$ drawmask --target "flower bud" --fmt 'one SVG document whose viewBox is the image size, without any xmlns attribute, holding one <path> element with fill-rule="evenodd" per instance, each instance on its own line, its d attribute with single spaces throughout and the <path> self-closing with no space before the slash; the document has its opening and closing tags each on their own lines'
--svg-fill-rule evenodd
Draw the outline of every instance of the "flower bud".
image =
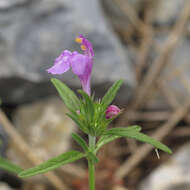
<svg viewBox="0 0 190 190">
<path fill-rule="evenodd" d="M 118 107 L 114 105 L 110 105 L 107 109 L 105 115 L 106 113 L 106 119 L 110 119 L 116 116 L 121 112 L 120 108 L 118 108 Z"/>
</svg>

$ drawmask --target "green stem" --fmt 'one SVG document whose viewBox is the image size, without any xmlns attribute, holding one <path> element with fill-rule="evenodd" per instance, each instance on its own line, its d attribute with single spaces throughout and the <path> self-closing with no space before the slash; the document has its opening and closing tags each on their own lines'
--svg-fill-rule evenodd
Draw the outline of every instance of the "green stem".
<svg viewBox="0 0 190 190">
<path fill-rule="evenodd" d="M 95 167 L 93 163 L 89 160 L 88 161 L 88 165 L 89 179 L 89 190 L 95 190 Z"/>
<path fill-rule="evenodd" d="M 95 166 L 93 162 L 89 160 L 88 159 L 88 163 L 89 177 L 89 190 L 95 190 Z M 95 148 L 96 138 L 96 137 L 89 135 L 89 146 L 92 152 L 93 152 Z"/>
<path fill-rule="evenodd" d="M 89 135 L 89 146 L 92 152 L 93 151 L 94 151 L 95 148 L 96 138 L 97 137 Z"/>
</svg>

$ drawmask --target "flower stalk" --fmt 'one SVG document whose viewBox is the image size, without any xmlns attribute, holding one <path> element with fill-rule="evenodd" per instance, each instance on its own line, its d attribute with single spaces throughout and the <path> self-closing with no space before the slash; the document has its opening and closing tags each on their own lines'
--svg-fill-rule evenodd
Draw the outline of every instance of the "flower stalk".
<svg viewBox="0 0 190 190">
<path fill-rule="evenodd" d="M 91 162 L 93 161 L 88 160 L 88 165 L 89 179 L 89 190 L 95 190 L 95 165 Z"/>
<path fill-rule="evenodd" d="M 95 190 L 95 165 L 89 158 L 88 161 L 88 165 L 89 181 L 89 190 Z M 89 135 L 89 148 L 93 153 L 95 149 L 96 138 L 97 137 Z"/>
</svg>

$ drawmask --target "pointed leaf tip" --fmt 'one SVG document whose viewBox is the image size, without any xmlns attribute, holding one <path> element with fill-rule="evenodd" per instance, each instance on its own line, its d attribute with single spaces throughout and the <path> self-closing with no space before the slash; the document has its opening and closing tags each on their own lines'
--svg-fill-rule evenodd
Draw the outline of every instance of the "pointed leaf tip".
<svg viewBox="0 0 190 190">
<path fill-rule="evenodd" d="M 39 165 L 35 167 L 31 168 L 30 168 L 19 173 L 19 177 L 28 177 L 33 176 L 35 175 L 44 173 L 57 168 L 62 166 L 62 165 L 70 163 L 80 159 L 86 156 L 82 153 L 77 151 L 70 151 L 68 152 L 67 152 L 54 158 L 50 159 Z"/>
<path fill-rule="evenodd" d="M 1 168 L 7 171 L 17 174 L 21 172 L 22 171 L 24 170 L 15 164 L 1 157 L 0 158 L 0 168 Z"/>
<path fill-rule="evenodd" d="M 51 78 L 51 81 L 57 90 L 60 96 L 69 110 L 78 110 L 79 108 L 79 100 L 73 91 L 65 84 L 61 81 L 55 78 Z"/>
<path fill-rule="evenodd" d="M 133 138 L 142 142 L 144 142 L 152 145 L 156 148 L 168 153 L 171 154 L 172 152 L 170 148 L 158 141 L 153 138 L 152 138 L 148 136 L 143 133 L 140 132 L 141 128 L 140 126 L 129 126 L 131 127 L 123 128 L 113 128 L 108 130 L 103 134 L 108 136 L 110 135 L 114 137 L 113 139 L 117 138 L 118 137 L 124 137 Z"/>
<path fill-rule="evenodd" d="M 79 135 L 75 133 L 72 133 L 72 138 L 82 147 L 85 152 L 88 152 L 89 150 L 87 145 L 84 139 Z"/>
<path fill-rule="evenodd" d="M 119 80 L 117 81 L 111 86 L 102 99 L 101 103 L 103 104 L 105 108 L 110 104 L 111 104 L 111 103 L 114 99 L 123 82 L 122 80 Z"/>
</svg>

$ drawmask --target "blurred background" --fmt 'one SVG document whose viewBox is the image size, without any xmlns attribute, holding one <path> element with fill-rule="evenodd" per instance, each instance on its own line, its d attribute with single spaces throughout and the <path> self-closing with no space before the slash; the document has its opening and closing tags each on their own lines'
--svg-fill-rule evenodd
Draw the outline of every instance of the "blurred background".
<svg viewBox="0 0 190 190">
<path fill-rule="evenodd" d="M 121 139 L 107 145 L 101 150 L 98 156 L 100 160 L 96 168 L 96 182 L 97 190 L 143 190 L 147 189 L 154 190 L 190 190 L 190 116 L 189 112 L 190 102 L 190 0 L 184 0 L 53 0 L 0 0 L 0 96 L 2 103 L 0 113 L 0 136 L 2 143 L 0 147 L 1 155 L 25 168 L 29 168 L 66 151 L 78 147 L 71 139 L 71 133 L 78 130 L 74 123 L 66 116 L 67 110 L 50 81 L 51 76 L 45 71 L 52 65 L 55 58 L 65 49 L 81 51 L 74 40 L 77 35 L 82 34 L 93 43 L 95 54 L 92 81 L 92 90 L 96 98 L 100 98 L 114 81 L 118 79 L 123 79 L 124 83 L 116 98 L 115 103 L 124 109 L 123 113 L 110 127 L 125 126 L 136 124 L 142 126 L 143 132 L 163 142 L 173 150 L 173 154 L 169 155 L 159 151 L 159 156 L 151 146 L 131 140 Z M 0 190 L 88 190 L 87 167 L 86 162 L 83 160 L 76 163 L 68 165 L 49 173 L 22 180 L 5 171 L 0 170 Z M 58 77 L 75 90 L 81 87 L 78 80 L 71 72 Z"/>
</svg>

